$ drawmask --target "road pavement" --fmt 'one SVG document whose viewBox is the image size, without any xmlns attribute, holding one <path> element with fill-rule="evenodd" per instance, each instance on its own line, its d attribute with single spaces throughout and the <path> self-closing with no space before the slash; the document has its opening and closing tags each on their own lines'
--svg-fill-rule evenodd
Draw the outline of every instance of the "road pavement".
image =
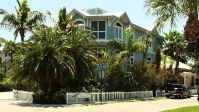
<svg viewBox="0 0 199 112">
<path fill-rule="evenodd" d="M 190 98 L 182 99 L 169 99 L 153 101 L 133 102 L 113 103 L 102 105 L 94 106 L 90 106 L 70 105 L 47 105 L 33 104 L 29 102 L 23 101 L 13 100 L 12 97 L 12 93 L 10 92 L 1 92 L 0 95 L 0 112 L 81 112 L 79 111 L 84 112 L 160 112 L 164 110 L 167 110 L 182 107 L 189 106 L 193 106 L 198 105 L 199 107 L 199 103 L 197 100 L 197 96 L 194 96 Z"/>
</svg>

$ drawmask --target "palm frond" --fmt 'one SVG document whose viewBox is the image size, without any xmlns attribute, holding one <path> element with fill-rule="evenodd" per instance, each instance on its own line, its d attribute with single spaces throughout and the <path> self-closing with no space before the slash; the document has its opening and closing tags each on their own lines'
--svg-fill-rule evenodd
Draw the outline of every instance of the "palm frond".
<svg viewBox="0 0 199 112">
<path fill-rule="evenodd" d="M 0 9 L 0 15 L 8 15 L 9 14 L 6 10 L 2 9 Z"/>
</svg>

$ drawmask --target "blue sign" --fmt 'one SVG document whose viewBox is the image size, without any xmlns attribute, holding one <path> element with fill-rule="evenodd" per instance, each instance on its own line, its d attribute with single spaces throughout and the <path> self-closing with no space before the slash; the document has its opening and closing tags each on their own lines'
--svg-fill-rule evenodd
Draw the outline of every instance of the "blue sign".
<svg viewBox="0 0 199 112">
<path fill-rule="evenodd" d="M 100 70 L 104 70 L 105 68 L 104 64 L 98 64 L 98 69 Z"/>
</svg>

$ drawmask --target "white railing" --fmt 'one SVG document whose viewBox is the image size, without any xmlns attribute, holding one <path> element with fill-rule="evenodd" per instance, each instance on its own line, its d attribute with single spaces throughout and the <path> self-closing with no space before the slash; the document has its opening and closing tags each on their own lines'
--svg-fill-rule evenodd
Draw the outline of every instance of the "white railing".
<svg viewBox="0 0 199 112">
<path fill-rule="evenodd" d="M 123 100 L 140 99 L 146 99 L 153 98 L 153 92 L 151 91 L 137 91 L 133 92 L 102 92 L 102 101 L 112 101 Z M 75 93 L 67 92 L 66 95 L 66 103 L 69 104 L 85 103 L 88 102 L 100 102 L 101 100 L 101 93 Z M 17 100 L 23 100 L 32 102 L 33 100 L 33 92 L 21 91 L 13 90 L 13 98 Z M 156 91 L 156 97 L 165 97 L 165 92 L 163 91 Z M 192 95 L 197 95 L 197 91 L 196 89 L 192 89 L 190 90 Z"/>
<path fill-rule="evenodd" d="M 152 91 L 137 91 L 135 92 L 102 92 L 102 94 L 100 93 L 68 93 L 67 91 L 66 96 L 66 103 L 69 104 L 81 103 L 92 102 L 100 102 L 102 98 L 103 103 L 105 101 L 110 101 L 125 100 L 136 99 L 140 99 L 153 98 L 153 94 Z"/>
<path fill-rule="evenodd" d="M 165 97 L 165 91 L 164 90 L 162 91 L 157 90 L 156 93 L 156 97 Z"/>
<path fill-rule="evenodd" d="M 191 95 L 197 95 L 197 89 L 191 89 L 189 90 L 191 93 Z"/>
<path fill-rule="evenodd" d="M 21 91 L 13 90 L 13 98 L 17 100 L 23 100 L 32 102 L 33 100 L 33 92 L 23 91 Z"/>
</svg>

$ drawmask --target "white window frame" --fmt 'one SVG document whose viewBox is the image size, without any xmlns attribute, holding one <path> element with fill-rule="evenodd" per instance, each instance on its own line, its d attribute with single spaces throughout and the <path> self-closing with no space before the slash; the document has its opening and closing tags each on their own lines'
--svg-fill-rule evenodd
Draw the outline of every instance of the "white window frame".
<svg viewBox="0 0 199 112">
<path fill-rule="evenodd" d="M 115 30 L 117 30 L 118 34 L 119 37 L 116 36 L 116 31 L 115 32 L 115 38 L 119 40 L 123 40 L 123 27 L 121 23 L 122 22 L 117 21 L 115 24 L 115 29 L 116 28 Z M 116 25 L 118 23 L 122 26 L 120 27 L 119 27 Z M 121 34 L 120 35 L 119 30 L 121 30 Z M 121 39 L 120 37 L 121 35 Z"/>
<path fill-rule="evenodd" d="M 81 19 L 76 19 L 75 22 L 80 21 L 84 22 L 82 23 L 84 24 L 78 24 L 78 26 L 81 26 L 85 27 L 85 21 Z"/>
<path fill-rule="evenodd" d="M 81 19 L 76 19 L 75 22 L 80 21 L 82 21 L 85 26 L 85 21 Z"/>
<path fill-rule="evenodd" d="M 105 23 L 105 31 L 93 31 L 91 32 L 97 32 L 98 36 L 97 38 L 96 36 L 97 40 L 106 40 L 106 36 L 107 34 L 106 29 L 107 31 L 107 24 L 106 26 L 107 22 L 107 21 L 103 19 L 102 20 L 91 20 L 90 23 L 90 27 L 93 27 L 91 26 L 93 21 L 97 21 L 98 23 L 98 27 L 97 25 L 98 29 L 99 30 L 99 21 L 104 21 Z M 100 39 L 99 36 L 99 32 L 104 32 L 105 34 L 105 38 L 104 39 Z"/>
</svg>

